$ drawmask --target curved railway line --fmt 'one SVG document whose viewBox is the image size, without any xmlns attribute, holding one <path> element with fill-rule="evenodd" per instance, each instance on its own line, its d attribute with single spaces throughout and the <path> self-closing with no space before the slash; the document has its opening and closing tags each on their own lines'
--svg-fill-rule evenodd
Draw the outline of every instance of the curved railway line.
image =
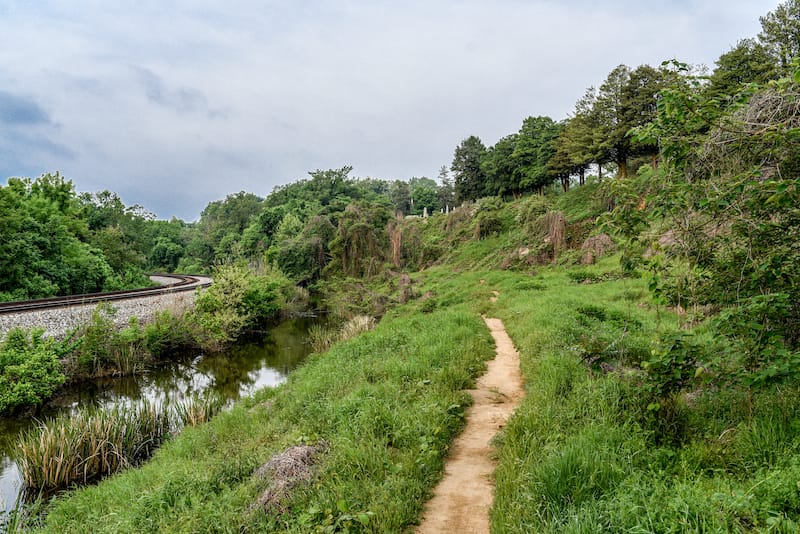
<svg viewBox="0 0 800 534">
<path fill-rule="evenodd" d="M 207 276 L 192 275 L 155 274 L 150 277 L 159 281 L 173 280 L 156 287 L 66 296 L 24 301 L 4 302 L 0 303 L 0 314 L 16 313 L 28 311 L 50 309 L 137 298 L 161 295 L 194 290 L 199 287 L 209 287 L 213 281 Z"/>
</svg>

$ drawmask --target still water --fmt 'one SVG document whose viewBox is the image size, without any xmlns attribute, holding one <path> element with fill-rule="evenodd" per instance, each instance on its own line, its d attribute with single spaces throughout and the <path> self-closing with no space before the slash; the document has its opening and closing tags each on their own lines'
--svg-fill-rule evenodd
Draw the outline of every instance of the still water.
<svg viewBox="0 0 800 534">
<path fill-rule="evenodd" d="M 36 416 L 39 419 L 88 407 L 108 407 L 120 404 L 134 405 L 143 400 L 172 402 L 206 392 L 213 392 L 228 400 L 236 400 L 264 387 L 279 385 L 296 366 L 312 351 L 307 341 L 309 328 L 316 319 L 300 318 L 286 321 L 277 326 L 261 341 L 241 344 L 221 353 L 184 359 L 159 368 L 141 376 L 99 380 L 69 389 L 55 399 Z M 22 488 L 21 476 L 13 459 L 17 436 L 20 431 L 35 425 L 35 417 L 19 418 L 0 418 L 0 526 L 3 522 L 3 515 L 14 509 Z"/>
</svg>

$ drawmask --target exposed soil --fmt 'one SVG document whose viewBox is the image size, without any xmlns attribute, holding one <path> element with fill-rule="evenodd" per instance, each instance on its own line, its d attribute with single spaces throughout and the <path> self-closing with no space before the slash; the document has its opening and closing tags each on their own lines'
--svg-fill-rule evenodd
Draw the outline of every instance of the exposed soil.
<svg viewBox="0 0 800 534">
<path fill-rule="evenodd" d="M 491 440 L 504 425 L 519 403 L 524 393 L 519 367 L 519 356 L 500 319 L 483 318 L 496 343 L 496 357 L 488 363 L 488 370 L 477 382 L 477 389 L 470 391 L 474 403 L 466 412 L 467 423 L 463 432 L 454 440 L 446 463 L 444 476 L 435 489 L 433 498 L 426 505 L 421 525 L 416 530 L 417 534 L 452 533 L 489 533 L 489 513 L 493 500 L 494 489 L 493 474 L 496 462 L 492 459 Z"/>
</svg>

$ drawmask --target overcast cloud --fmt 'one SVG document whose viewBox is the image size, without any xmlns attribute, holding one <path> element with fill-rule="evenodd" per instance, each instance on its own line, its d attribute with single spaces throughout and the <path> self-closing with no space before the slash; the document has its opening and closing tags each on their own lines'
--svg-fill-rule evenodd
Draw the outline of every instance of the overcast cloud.
<svg viewBox="0 0 800 534">
<path fill-rule="evenodd" d="M 709 65 L 742 38 L 755 36 L 760 28 L 758 18 L 777 7 L 777 0 L 667 0 L 663 1 L 597 0 L 256 1 L 200 1 L 0 1 L 0 179 L 59 170 L 75 182 L 78 191 L 116 190 L 127 204 L 139 204 L 163 218 L 195 220 L 207 203 L 243 189 L 265 197 L 275 186 L 307 177 L 307 171 L 353 165 L 353 176 L 392 179 L 437 175 L 438 168 L 451 162 L 454 148 L 466 136 L 476 134 L 488 145 L 519 128 L 525 116 L 541 115 L 564 119 L 588 86 L 599 85 L 615 65 L 657 64 L 670 58 Z"/>
</svg>

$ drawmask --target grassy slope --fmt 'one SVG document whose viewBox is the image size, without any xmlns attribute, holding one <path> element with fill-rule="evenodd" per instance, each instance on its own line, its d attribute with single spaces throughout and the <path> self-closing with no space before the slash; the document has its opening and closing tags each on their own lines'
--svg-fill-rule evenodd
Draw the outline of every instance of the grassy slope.
<svg viewBox="0 0 800 534">
<path fill-rule="evenodd" d="M 192 428 L 163 448 L 149 464 L 114 477 L 97 486 L 75 492 L 70 498 L 56 501 L 47 517 L 46 532 L 129 532 L 158 531 L 179 532 L 283 530 L 293 532 L 309 532 L 335 522 L 345 523 L 354 512 L 374 512 L 368 530 L 394 533 L 415 522 L 430 488 L 438 477 L 449 441 L 462 425 L 462 414 L 469 397 L 462 392 L 485 367 L 483 361 L 492 354 L 491 339 L 476 314 L 461 306 L 426 314 L 386 319 L 378 328 L 311 360 L 293 374 L 287 384 L 273 390 L 267 390 L 202 427 Z M 318 474 L 311 486 L 295 492 L 283 515 L 269 515 L 251 508 L 266 485 L 251 474 L 273 454 L 299 442 L 326 442 L 329 450 L 319 457 Z"/>
<path fill-rule="evenodd" d="M 657 443 L 653 426 L 647 422 L 646 402 L 637 388 L 641 375 L 628 367 L 646 356 L 647 339 L 677 327 L 675 317 L 652 308 L 640 280 L 619 280 L 587 285 L 577 283 L 553 270 L 539 279 L 544 289 L 519 291 L 525 279 L 508 273 L 497 274 L 494 283 L 502 295 L 492 312 L 502 318 L 521 352 L 523 372 L 528 384 L 528 396 L 505 430 L 497 479 L 497 496 L 492 518 L 494 532 L 667 532 L 796 531 L 800 507 L 800 491 L 797 481 L 800 473 L 798 388 L 790 385 L 754 395 L 752 415 L 745 390 L 700 389 L 678 398 L 678 442 Z M 609 316 L 625 318 L 624 326 L 587 319 L 581 312 L 589 305 L 605 310 Z M 582 357 L 600 353 L 617 367 L 611 375 L 585 365 Z M 606 262 L 591 271 L 615 268 Z"/>
<path fill-rule="evenodd" d="M 652 427 L 647 424 L 645 401 L 635 387 L 639 378 L 594 373 L 577 358 L 591 344 L 571 331 L 579 308 L 588 302 L 638 318 L 644 334 L 652 336 L 673 321 L 667 316 L 658 321 L 654 313 L 634 306 L 623 297 L 642 284 L 626 281 L 584 286 L 558 284 L 557 289 L 530 296 L 511 292 L 497 310 L 520 347 L 525 375 L 530 385 L 530 395 L 507 428 L 498 479 L 498 496 L 493 515 L 494 532 L 650 532 L 747 531 L 754 530 L 795 531 L 800 505 L 798 487 L 798 390 L 792 386 L 755 396 L 752 417 L 747 411 L 747 395 L 742 391 L 699 390 L 679 399 L 681 439 L 678 443 L 656 444 Z"/>
<path fill-rule="evenodd" d="M 494 532 L 595 532 L 792 531 L 800 512 L 800 436 L 798 390 L 787 386 L 752 398 L 752 411 L 744 391 L 699 390 L 678 400 L 681 441 L 658 443 L 638 386 L 642 379 L 637 367 L 659 333 L 677 328 L 677 318 L 652 306 L 643 280 L 620 278 L 615 258 L 588 268 L 554 266 L 524 273 L 496 269 L 502 260 L 525 240 L 516 227 L 507 233 L 480 241 L 467 241 L 448 253 L 448 263 L 419 275 L 431 299 L 415 301 L 388 314 L 376 330 L 313 358 L 282 387 L 262 393 L 204 427 L 191 429 L 164 448 L 151 463 L 56 502 L 47 518 L 48 531 L 272 531 L 308 532 L 344 524 L 358 512 L 374 513 L 365 531 L 398 532 L 413 524 L 440 471 L 447 444 L 462 423 L 460 416 L 467 397 L 460 392 L 482 368 L 482 361 L 491 355 L 491 341 L 478 316 L 482 312 L 502 318 L 521 353 L 528 396 L 501 436 L 496 500 L 492 518 Z M 322 440 L 329 445 L 311 485 L 295 492 L 282 515 L 267 515 L 249 508 L 265 486 L 251 475 L 270 455 L 300 441 Z M 588 187 L 556 200 L 571 222 L 591 213 L 594 192 Z M 501 292 L 497 304 L 487 302 L 492 290 Z M 697 339 L 710 339 L 713 334 L 698 329 Z M 579 283 L 586 277 L 598 283 Z"/>
</svg>

